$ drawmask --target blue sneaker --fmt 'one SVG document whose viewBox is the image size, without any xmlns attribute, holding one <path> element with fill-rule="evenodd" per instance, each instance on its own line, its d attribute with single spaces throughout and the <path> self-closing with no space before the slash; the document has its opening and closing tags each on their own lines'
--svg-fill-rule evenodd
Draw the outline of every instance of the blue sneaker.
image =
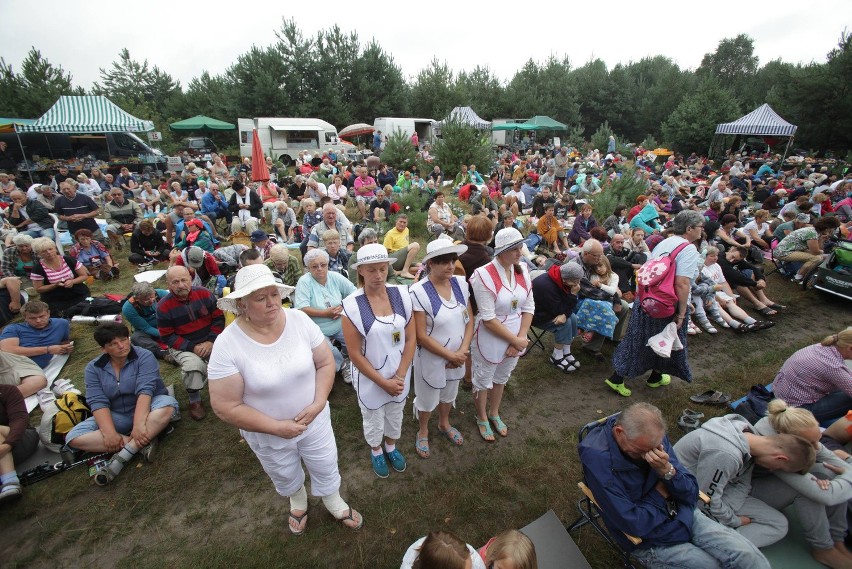
<svg viewBox="0 0 852 569">
<path fill-rule="evenodd" d="M 372 465 L 375 473 L 380 478 L 387 478 L 389 475 L 388 466 L 383 453 L 377 456 L 371 454 Z"/>
<path fill-rule="evenodd" d="M 391 466 L 395 471 L 400 473 L 405 471 L 407 463 L 405 459 L 398 449 L 394 449 L 391 453 L 385 453 L 389 462 L 391 463 Z"/>
</svg>

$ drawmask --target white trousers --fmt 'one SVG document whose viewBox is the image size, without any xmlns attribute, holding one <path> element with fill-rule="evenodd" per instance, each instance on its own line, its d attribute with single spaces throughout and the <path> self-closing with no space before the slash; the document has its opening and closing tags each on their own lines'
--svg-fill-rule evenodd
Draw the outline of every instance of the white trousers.
<svg viewBox="0 0 852 569">
<path fill-rule="evenodd" d="M 415 411 L 430 412 L 434 411 L 439 403 L 447 403 L 454 404 L 456 400 L 460 382 L 459 380 L 447 381 L 444 388 L 437 389 L 429 385 L 419 374 L 414 373 L 414 388 L 415 398 L 413 403 Z"/>
<path fill-rule="evenodd" d="M 512 372 L 518 363 L 520 357 L 507 357 L 501 362 L 497 364 L 487 361 L 480 352 L 475 342 L 471 345 L 472 373 L 472 377 L 473 391 L 475 392 L 492 389 L 494 384 L 503 385 L 507 383 Z"/>
<path fill-rule="evenodd" d="M 283 496 L 290 496 L 298 492 L 305 482 L 305 472 L 301 465 L 303 461 L 311 477 L 311 493 L 315 496 L 327 496 L 339 491 L 341 480 L 338 468 L 338 460 L 336 443 L 331 424 L 329 407 L 327 403 L 325 408 L 317 416 L 304 433 L 293 439 L 280 439 L 285 442 L 283 448 L 250 445 L 265 471 L 272 481 L 278 493 Z"/>
<path fill-rule="evenodd" d="M 362 413 L 364 435 L 366 441 L 371 448 L 379 447 L 385 437 L 395 440 L 399 439 L 401 435 L 404 402 L 392 402 L 388 403 L 376 410 L 369 410 L 358 402 Z"/>
</svg>

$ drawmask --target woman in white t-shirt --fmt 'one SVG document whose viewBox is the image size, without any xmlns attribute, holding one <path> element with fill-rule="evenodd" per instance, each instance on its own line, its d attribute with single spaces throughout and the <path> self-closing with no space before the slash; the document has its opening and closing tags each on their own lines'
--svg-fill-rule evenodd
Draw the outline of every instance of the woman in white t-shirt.
<svg viewBox="0 0 852 569">
<path fill-rule="evenodd" d="M 346 504 L 339 494 L 341 480 L 337 463 L 337 451 L 327 399 L 334 380 L 334 363 L 331 352 L 320 329 L 301 311 L 281 308 L 282 298 L 290 294 L 294 288 L 276 283 L 270 269 L 264 265 L 248 265 L 237 273 L 234 292 L 218 301 L 221 309 L 238 314 L 238 318 L 220 334 L 213 348 L 208 368 L 212 409 L 222 420 L 239 428 L 244 439 L 255 453 L 279 494 L 290 497 L 289 530 L 296 535 L 303 534 L 307 524 L 308 500 L 302 461 L 310 474 L 313 494 L 321 497 L 328 511 L 346 527 L 357 531 L 363 524 L 362 516 Z"/>
<path fill-rule="evenodd" d="M 756 245 L 765 251 L 771 249 L 769 244 L 772 238 L 772 233 L 768 222 L 769 212 L 763 209 L 759 209 L 754 213 L 754 218 L 743 227 L 743 232 L 747 234 L 751 239 L 752 244 Z"/>
</svg>

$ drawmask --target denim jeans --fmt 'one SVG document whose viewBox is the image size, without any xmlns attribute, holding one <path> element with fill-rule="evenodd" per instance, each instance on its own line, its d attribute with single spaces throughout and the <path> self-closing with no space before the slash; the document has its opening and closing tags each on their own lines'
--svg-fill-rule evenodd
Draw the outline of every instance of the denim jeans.
<svg viewBox="0 0 852 569">
<path fill-rule="evenodd" d="M 565 323 L 560 325 L 555 325 L 551 320 L 537 327 L 554 334 L 555 338 L 554 340 L 555 344 L 568 345 L 569 347 L 573 339 L 578 335 L 577 328 L 577 315 L 572 313 Z"/>
<path fill-rule="evenodd" d="M 720 567 L 732 569 L 770 569 L 770 564 L 756 546 L 732 529 L 712 520 L 696 508 L 694 515 L 691 541 L 675 545 L 641 548 L 631 554 L 646 567 L 681 569 L 715 569 Z"/>
<path fill-rule="evenodd" d="M 819 423 L 831 421 L 845 415 L 852 407 L 852 398 L 844 392 L 838 391 L 824 396 L 819 400 L 813 403 L 800 405 L 800 407 L 811 411 Z"/>
<path fill-rule="evenodd" d="M 327 337 L 327 341 L 332 352 L 335 362 L 335 371 L 340 371 L 343 364 L 344 358 L 346 355 L 346 346 L 342 331 Z M 336 340 L 343 347 L 343 352 L 332 343 L 332 340 Z"/>
</svg>

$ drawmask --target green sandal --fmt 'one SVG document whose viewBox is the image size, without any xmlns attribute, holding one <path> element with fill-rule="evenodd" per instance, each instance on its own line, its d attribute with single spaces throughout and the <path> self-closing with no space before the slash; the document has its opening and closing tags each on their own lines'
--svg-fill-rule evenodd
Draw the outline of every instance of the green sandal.
<svg viewBox="0 0 852 569">
<path fill-rule="evenodd" d="M 669 385 L 671 382 L 671 376 L 668 374 L 662 374 L 659 380 L 655 382 L 646 382 L 649 388 L 656 388 Z"/>
<path fill-rule="evenodd" d="M 496 431 L 501 437 L 506 437 L 508 434 L 508 428 L 499 416 L 491 416 L 487 418 L 493 424 Z"/>
<path fill-rule="evenodd" d="M 615 391 L 615 392 L 624 397 L 630 397 L 632 393 L 630 389 L 626 387 L 623 383 L 617 383 L 619 384 L 613 383 L 608 379 L 605 380 L 605 384 Z"/>
<path fill-rule="evenodd" d="M 494 434 L 491 428 L 490 424 L 488 420 L 482 421 L 477 420 L 476 423 L 479 428 L 479 432 L 481 436 L 485 441 L 490 442 L 494 442 L 495 440 Z"/>
</svg>

